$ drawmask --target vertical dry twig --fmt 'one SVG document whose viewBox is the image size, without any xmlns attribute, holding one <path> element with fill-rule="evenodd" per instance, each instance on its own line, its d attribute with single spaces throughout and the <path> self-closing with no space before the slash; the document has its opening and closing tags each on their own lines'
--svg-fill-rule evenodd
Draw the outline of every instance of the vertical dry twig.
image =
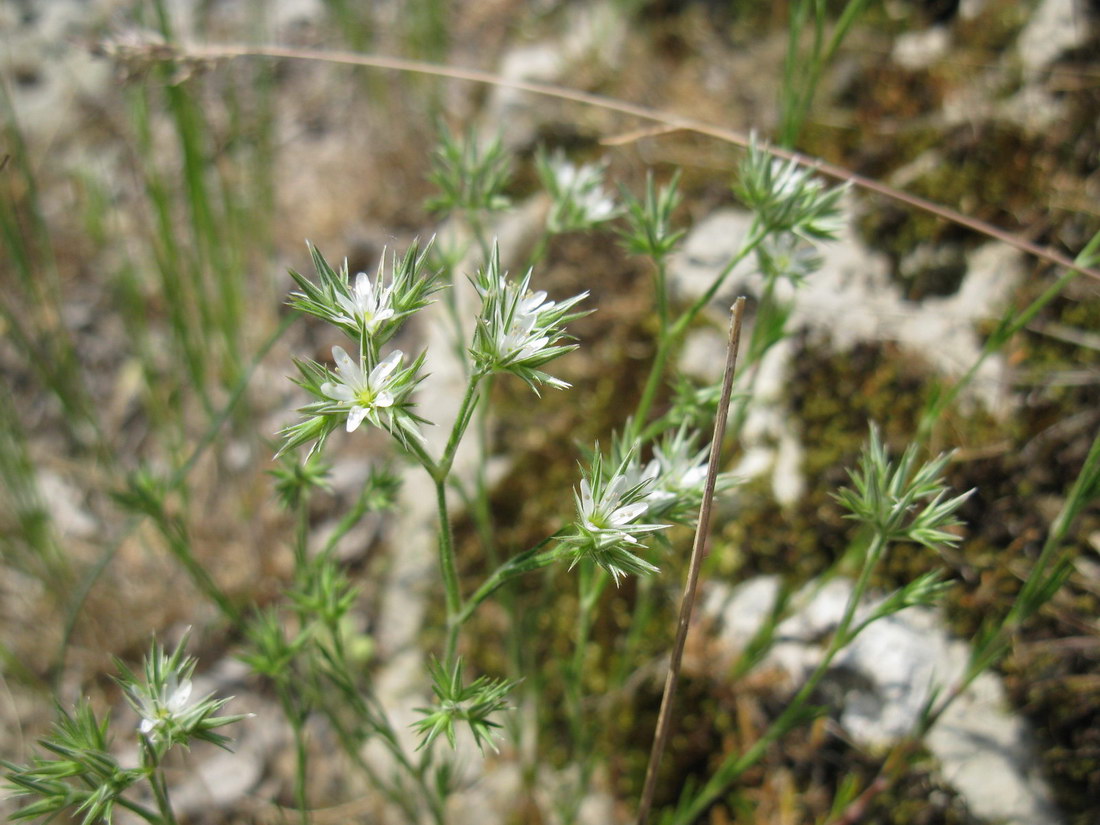
<svg viewBox="0 0 1100 825">
<path fill-rule="evenodd" d="M 672 651 L 638 815 L 637 825 L 646 825 L 652 805 L 658 771 L 669 734 L 672 707 L 678 683 L 683 653 L 694 605 L 698 580 L 709 523 L 719 465 L 721 446 L 724 436 L 740 340 L 745 298 L 740 296 L 731 307 L 731 319 L 726 362 L 721 398 L 716 417 L 709 456 L 708 470 L 692 552 L 682 598 L 677 631 Z"/>
</svg>

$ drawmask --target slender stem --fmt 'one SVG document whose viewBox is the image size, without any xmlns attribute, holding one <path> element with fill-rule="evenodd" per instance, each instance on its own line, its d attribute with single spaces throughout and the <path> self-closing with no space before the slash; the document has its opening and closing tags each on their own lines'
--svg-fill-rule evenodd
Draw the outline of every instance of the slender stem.
<svg viewBox="0 0 1100 825">
<path fill-rule="evenodd" d="M 490 405 L 494 376 L 491 374 L 486 377 L 483 394 L 487 402 L 479 408 L 477 416 L 476 441 L 478 452 L 478 459 L 475 477 L 474 501 L 471 509 L 482 546 L 487 557 L 493 565 L 500 563 L 494 537 L 494 527 L 487 474 L 490 446 Z"/>
<path fill-rule="evenodd" d="M 510 580 L 528 572 L 545 567 L 563 557 L 566 553 L 562 548 L 556 547 L 540 552 L 543 547 L 561 536 L 562 531 L 558 531 L 532 548 L 510 559 L 500 566 L 475 592 L 466 602 L 456 616 L 456 623 L 461 626 L 472 616 L 477 607 L 498 589 Z"/>
<path fill-rule="evenodd" d="M 178 825 L 169 797 L 165 778 L 158 765 L 154 764 L 149 774 L 149 780 L 162 821 L 167 825 Z M 145 747 L 152 753 L 152 746 L 146 742 Z"/>
<path fill-rule="evenodd" d="M 639 809 L 638 825 L 644 825 L 648 820 L 656 787 L 656 779 L 669 734 L 672 708 L 678 683 L 682 658 L 694 605 L 698 580 L 707 537 L 730 399 L 739 346 L 745 299 L 740 296 L 731 309 L 731 320 L 722 393 L 714 428 L 709 457 L 708 470 L 690 562 L 682 599 L 676 638 L 671 655 L 662 701 Z"/>
<path fill-rule="evenodd" d="M 198 589 L 206 595 L 218 608 L 226 619 L 235 625 L 239 625 L 241 618 L 240 610 L 233 603 L 228 596 L 216 583 L 211 575 L 195 557 L 192 551 L 190 540 L 182 520 L 171 521 L 168 516 L 163 514 L 155 517 L 156 522 L 167 542 L 171 553 L 182 565 Z"/>
<path fill-rule="evenodd" d="M 650 413 L 658 390 L 664 378 L 666 365 L 672 345 L 671 336 L 663 335 L 658 339 L 657 348 L 643 390 L 642 395 L 631 421 L 632 431 L 631 440 L 638 438 Z"/>
<path fill-rule="evenodd" d="M 153 810 L 136 802 L 132 801 L 120 796 L 115 798 L 116 804 L 134 813 L 153 825 L 162 825 L 163 819 Z"/>
<path fill-rule="evenodd" d="M 932 401 L 920 419 L 916 438 L 917 442 L 924 441 L 930 436 L 932 429 L 944 412 L 955 400 L 963 389 L 970 384 L 980 368 L 988 358 L 1001 349 L 1008 339 L 1026 326 L 1040 310 L 1056 297 L 1074 280 L 1078 277 L 1079 273 L 1072 270 L 1064 274 L 1009 323 L 1007 317 L 987 340 L 979 356 L 963 376 L 958 379 L 950 388 Z"/>
<path fill-rule="evenodd" d="M 297 511 L 297 526 L 294 546 L 293 550 L 294 554 L 295 572 L 300 573 L 305 568 L 308 558 L 308 541 L 310 522 L 309 503 L 310 497 L 307 489 L 302 494 L 298 503 Z"/>
<path fill-rule="evenodd" d="M 578 612 L 573 657 L 566 669 L 565 690 L 566 706 L 572 743 L 574 749 L 573 760 L 579 771 L 578 780 L 568 801 L 569 809 L 566 822 L 575 822 L 582 801 L 587 794 L 594 766 L 591 738 L 591 725 L 586 724 L 582 699 L 584 663 L 592 626 L 592 617 L 597 603 L 609 579 L 607 572 L 589 559 L 583 559 L 579 565 L 578 588 Z"/>
<path fill-rule="evenodd" d="M 460 625 L 457 618 L 462 609 L 462 598 L 458 577 L 453 537 L 446 500 L 446 481 L 436 480 L 436 489 L 439 525 L 439 560 L 445 591 L 447 638 L 445 660 L 449 663 L 453 662 L 457 646 L 457 635 Z"/>
<path fill-rule="evenodd" d="M 657 349 L 643 391 L 641 399 L 634 415 L 632 426 L 632 435 L 635 439 L 642 433 L 664 375 L 669 356 L 685 335 L 690 325 L 702 310 L 707 306 L 733 269 L 753 251 L 767 235 L 766 229 L 758 220 L 754 220 L 747 235 L 738 251 L 732 256 L 707 289 L 691 306 L 670 325 L 662 325 L 663 334 L 658 338 Z"/>
<path fill-rule="evenodd" d="M 533 267 L 540 263 L 544 258 L 548 250 L 551 234 L 544 229 L 535 245 L 528 259 L 528 268 Z"/>
<path fill-rule="evenodd" d="M 472 233 L 477 241 L 485 261 L 489 260 L 492 254 L 492 249 L 485 232 L 484 222 L 478 210 L 467 210 L 465 216 Z"/>
<path fill-rule="evenodd" d="M 866 553 L 859 578 L 849 597 L 843 616 L 821 661 L 780 715 L 762 736 L 740 756 L 722 765 L 687 809 L 673 821 L 678 825 L 686 825 L 696 820 L 706 809 L 720 798 L 737 777 L 761 758 L 767 747 L 787 733 L 804 714 L 806 703 L 826 673 L 835 656 L 854 639 L 850 629 L 856 611 L 869 584 L 871 574 L 881 556 L 886 543 L 883 535 L 876 532 Z"/>
<path fill-rule="evenodd" d="M 768 228 L 755 217 L 740 248 L 717 275 L 704 293 L 676 320 L 671 329 L 671 335 L 678 339 L 686 332 L 688 327 L 698 315 L 713 299 L 715 295 L 734 268 L 756 249 L 767 236 Z"/>
<path fill-rule="evenodd" d="M 438 466 L 428 453 L 423 443 L 414 438 L 406 438 L 403 440 L 397 439 L 401 447 L 426 470 L 431 477 L 435 479 L 439 472 Z"/>
<path fill-rule="evenodd" d="M 455 421 L 443 454 L 431 473 L 437 484 L 445 482 L 453 464 L 455 455 L 472 417 L 480 398 L 479 387 L 481 381 L 486 375 L 480 372 L 476 372 L 470 375 Z"/>
<path fill-rule="evenodd" d="M 450 288 L 443 291 L 443 301 L 449 319 L 453 327 L 452 334 L 452 342 L 453 350 L 465 373 L 469 373 L 469 364 L 465 344 L 465 332 L 458 306 L 456 273 L 454 267 L 449 267 L 450 282 Z"/>
<path fill-rule="evenodd" d="M 659 324 L 660 335 L 662 339 L 667 336 L 669 325 L 669 306 L 667 281 L 666 260 L 665 256 L 660 256 L 655 259 L 655 275 L 654 282 L 655 300 Z"/>
<path fill-rule="evenodd" d="M 309 819 L 307 793 L 307 774 L 308 752 L 305 741 L 303 719 L 298 709 L 294 705 L 291 695 L 283 682 L 277 681 L 276 685 L 279 700 L 285 716 L 291 727 L 295 746 L 295 775 L 294 792 L 300 820 L 303 825 L 309 825 Z"/>
</svg>

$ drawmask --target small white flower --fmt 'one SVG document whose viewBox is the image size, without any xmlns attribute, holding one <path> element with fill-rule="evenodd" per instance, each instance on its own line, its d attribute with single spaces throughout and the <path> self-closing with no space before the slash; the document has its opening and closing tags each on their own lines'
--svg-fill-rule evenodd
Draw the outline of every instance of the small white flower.
<svg viewBox="0 0 1100 825">
<path fill-rule="evenodd" d="M 539 369 L 552 360 L 575 349 L 574 345 L 562 341 L 566 336 L 563 325 L 584 313 L 573 313 L 573 307 L 587 296 L 586 292 L 558 301 L 548 299 L 546 291 L 531 289 L 532 269 L 517 281 L 511 281 L 502 272 L 496 245 L 485 268 L 479 270 L 473 281 L 482 299 L 482 306 L 470 352 L 481 373 L 510 372 L 518 376 L 537 392 L 537 384 L 546 384 L 561 389 L 567 388 L 569 384 L 545 373 Z"/>
<path fill-rule="evenodd" d="M 581 194 L 575 201 L 584 222 L 592 224 L 603 222 L 615 216 L 617 207 L 613 200 L 603 192 L 602 188 L 596 187 Z"/>
<path fill-rule="evenodd" d="M 555 302 L 546 300 L 547 292 L 539 291 L 530 294 L 518 302 L 510 325 L 505 330 L 502 325 L 498 330 L 497 355 L 501 364 L 523 361 L 532 357 L 548 345 L 550 338 L 544 333 L 547 325 L 540 320 L 540 315 L 555 306 Z"/>
<path fill-rule="evenodd" d="M 625 474 L 620 473 L 595 493 L 588 478 L 582 478 L 580 485 L 579 513 L 581 524 L 596 540 L 597 545 L 604 546 L 621 543 L 639 544 L 636 535 L 662 529 L 665 525 L 655 524 L 639 524 L 635 521 L 649 509 L 649 504 L 644 498 L 628 502 L 623 501 L 629 493 L 637 487 L 639 482 L 634 482 Z M 644 476 L 642 483 L 652 476 Z"/>
<path fill-rule="evenodd" d="M 142 718 L 139 728 L 140 734 L 156 736 L 156 730 L 175 721 L 179 721 L 188 709 L 192 690 L 192 683 L 190 679 L 179 680 L 175 672 L 168 675 L 163 694 L 141 696 L 139 712 Z"/>
<path fill-rule="evenodd" d="M 373 283 L 367 274 L 363 272 L 357 274 L 354 287 L 349 295 L 337 293 L 335 297 L 345 314 L 334 318 L 335 322 L 347 322 L 357 325 L 369 335 L 373 334 L 380 324 L 394 316 L 393 299 L 393 284 L 384 285 L 382 275 L 385 257 L 383 252 L 383 259 Z"/>
<path fill-rule="evenodd" d="M 548 218 L 548 225 L 552 231 L 560 232 L 587 228 L 615 217 L 619 209 L 612 198 L 606 194 L 602 185 L 606 164 L 585 164 L 577 166 L 570 162 L 558 151 L 554 156 L 545 160 L 543 173 L 544 182 L 554 198 L 554 205 Z"/>
<path fill-rule="evenodd" d="M 659 467 L 658 489 L 654 491 L 656 498 L 667 499 L 675 498 L 686 493 L 701 493 L 708 473 L 708 447 L 696 452 L 691 449 L 691 441 L 681 435 L 654 448 L 655 461 Z"/>
<path fill-rule="evenodd" d="M 355 431 L 365 418 L 374 411 L 391 407 L 395 401 L 391 376 L 403 357 L 401 350 L 395 350 L 366 373 L 360 364 L 353 361 L 343 348 L 334 345 L 332 352 L 337 368 L 338 383 L 326 382 L 319 387 L 326 396 L 349 406 L 347 422 L 347 432 Z"/>
<path fill-rule="evenodd" d="M 640 486 L 624 473 L 618 473 L 606 484 L 596 483 L 595 488 L 589 477 L 581 479 L 577 503 L 578 511 L 577 534 L 566 541 L 574 548 L 574 564 L 582 558 L 590 558 L 610 573 L 617 584 L 628 574 L 640 575 L 655 572 L 657 567 L 635 554 L 642 546 L 637 536 L 661 529 L 666 525 L 637 523 L 637 519 L 647 512 L 649 504 L 641 498 Z"/>
</svg>

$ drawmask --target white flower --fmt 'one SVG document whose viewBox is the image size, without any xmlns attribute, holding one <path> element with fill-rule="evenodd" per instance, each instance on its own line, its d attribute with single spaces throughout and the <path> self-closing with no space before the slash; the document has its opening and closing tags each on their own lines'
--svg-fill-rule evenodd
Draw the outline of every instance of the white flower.
<svg viewBox="0 0 1100 825">
<path fill-rule="evenodd" d="M 654 498 L 665 499 L 675 498 L 686 493 L 701 494 L 708 472 L 708 456 L 709 448 L 704 448 L 696 452 L 692 452 L 692 440 L 685 438 L 681 435 L 654 448 L 654 461 L 658 464 L 659 488 L 652 494 Z"/>
<path fill-rule="evenodd" d="M 633 483 L 627 474 L 619 473 L 607 485 L 601 485 L 594 491 L 588 478 L 581 479 L 578 511 L 581 525 L 600 548 L 622 543 L 639 544 L 636 535 L 663 529 L 664 525 L 656 524 L 639 524 L 634 522 L 649 509 L 649 504 L 643 498 L 630 501 L 625 500 L 637 496 L 639 483 Z"/>
<path fill-rule="evenodd" d="M 365 373 L 361 365 L 352 360 L 343 348 L 334 345 L 332 352 L 336 364 L 339 383 L 325 382 L 319 387 L 326 396 L 349 406 L 347 422 L 347 432 L 354 432 L 366 417 L 377 410 L 391 407 L 395 401 L 392 374 L 402 359 L 403 353 L 399 350 L 394 351 L 370 370 L 369 374 Z"/>
<path fill-rule="evenodd" d="M 470 351 L 480 369 L 485 373 L 508 371 L 520 377 L 532 387 L 544 383 L 560 389 L 568 388 L 568 383 L 542 372 L 539 368 L 554 359 L 574 349 L 574 345 L 561 342 L 566 337 L 563 324 L 583 313 L 571 313 L 573 307 L 587 296 L 587 292 L 559 301 L 549 300 L 545 291 L 530 289 L 532 270 L 517 282 L 509 281 L 501 272 L 498 252 L 495 246 L 489 264 L 474 278 L 474 284 L 483 299 L 474 341 Z"/>
<path fill-rule="evenodd" d="M 643 524 L 635 521 L 649 509 L 648 503 L 640 498 L 646 482 L 633 483 L 626 473 L 618 473 L 606 485 L 597 481 L 594 489 L 590 478 L 582 478 L 577 503 L 578 511 L 577 534 L 565 541 L 573 547 L 574 564 L 582 558 L 590 558 L 610 573 L 618 585 L 621 578 L 629 574 L 641 575 L 655 572 L 657 567 L 636 555 L 634 551 L 643 547 L 636 536 L 664 528 L 662 524 Z"/>
<path fill-rule="evenodd" d="M 179 680 L 175 673 L 169 673 L 164 687 L 164 691 L 155 695 L 141 695 L 139 712 L 142 718 L 139 728 L 140 734 L 156 736 L 157 729 L 181 719 L 187 710 L 192 692 L 192 683 L 190 679 Z"/>
<path fill-rule="evenodd" d="M 373 334 L 380 324 L 394 316 L 393 299 L 393 284 L 384 285 L 382 275 L 385 260 L 383 252 L 383 259 L 373 283 L 367 274 L 363 272 L 357 274 L 354 286 L 349 296 L 337 292 L 335 298 L 345 314 L 334 317 L 335 322 L 346 322 L 354 324 L 364 330 L 367 335 Z"/>
<path fill-rule="evenodd" d="M 615 216 L 617 208 L 613 200 L 599 187 L 595 187 L 580 194 L 575 200 L 582 220 L 586 223 L 592 224 L 605 221 Z"/>
<path fill-rule="evenodd" d="M 518 301 L 511 323 L 506 330 L 502 324 L 497 330 L 498 337 L 496 342 L 497 356 L 501 364 L 528 359 L 546 347 L 550 340 L 549 336 L 544 333 L 547 325 L 540 322 L 540 315 L 555 306 L 555 302 L 546 300 L 547 292 L 537 291 Z"/>
<path fill-rule="evenodd" d="M 558 152 L 541 162 L 541 172 L 544 182 L 554 199 L 554 204 L 548 219 L 548 225 L 552 232 L 560 232 L 587 228 L 616 216 L 618 208 L 612 198 L 605 193 L 602 185 L 606 164 L 585 164 L 577 166 L 567 161 L 562 153 Z"/>
</svg>

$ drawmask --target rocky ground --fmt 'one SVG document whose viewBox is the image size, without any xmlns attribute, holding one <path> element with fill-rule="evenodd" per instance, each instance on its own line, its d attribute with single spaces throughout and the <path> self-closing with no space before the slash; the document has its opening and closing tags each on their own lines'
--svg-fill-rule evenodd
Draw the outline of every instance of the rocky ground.
<svg viewBox="0 0 1100 825">
<path fill-rule="evenodd" d="M 582 158 L 607 157 L 611 178 L 637 190 L 647 168 L 683 168 L 685 240 L 670 277 L 687 299 L 745 226 L 729 187 L 739 153 L 727 143 L 684 131 L 604 144 L 645 124 L 608 111 L 501 89 L 307 62 L 222 61 L 163 72 L 103 57 L 103 43 L 147 42 L 156 26 L 151 3 L 5 2 L 0 9 L 7 119 L 5 191 L 35 274 L 26 278 L 8 234 L 0 367 L 52 532 L 72 568 L 55 588 L 21 560 L 11 539 L 1 593 L 5 697 L 0 706 L 5 758 L 22 759 L 53 713 L 48 689 L 121 709 L 109 656 L 137 659 L 152 632 L 170 639 L 191 625 L 205 680 L 260 716 L 242 727 L 235 756 L 197 752 L 176 803 L 193 822 L 276 821 L 289 801 L 289 733 L 273 722 L 279 711 L 232 658 L 235 641 L 185 582 L 153 530 L 134 529 L 107 494 L 140 464 L 167 473 L 204 437 L 207 417 L 170 357 L 170 306 L 151 275 L 169 256 L 155 223 L 154 168 L 168 191 L 186 186 L 171 88 L 186 89 L 204 123 L 202 162 L 221 177 L 225 225 L 235 238 L 248 324 L 233 341 L 250 356 L 279 325 L 289 266 L 306 271 L 305 238 L 356 268 L 371 267 L 381 247 L 437 231 L 424 206 L 435 115 L 502 138 L 516 157 L 515 216 L 495 229 L 517 260 L 545 209 L 530 167 L 535 144 L 561 145 Z M 792 335 L 762 365 L 736 468 L 749 480 L 716 528 L 701 630 L 689 653 L 682 736 L 669 766 L 667 794 L 690 776 L 703 776 L 753 723 L 774 715 L 828 627 L 840 582 L 809 591 L 765 668 L 734 686 L 728 669 L 779 579 L 811 583 L 844 548 L 848 529 L 831 498 L 874 418 L 899 445 L 934 387 L 965 372 L 1001 314 L 1035 299 L 1059 274 L 1041 261 L 917 211 L 854 189 L 845 201 L 852 229 L 824 251 L 826 266 L 793 296 Z M 1096 5 L 1071 0 L 924 2 L 874 3 L 826 72 L 798 148 L 1074 255 L 1100 227 L 1100 41 Z M 941 612 L 915 614 L 863 642 L 838 669 L 829 722 L 772 751 L 745 779 L 746 812 L 713 811 L 711 822 L 821 822 L 843 774 L 873 778 L 882 748 L 904 732 L 932 674 L 954 673 L 982 619 L 1003 611 L 1022 581 L 1100 423 L 1100 288 L 1081 277 L 991 360 L 935 437 L 936 448 L 958 448 L 951 486 L 979 489 L 964 513 L 968 534 L 957 552 L 940 558 L 908 548 L 891 558 L 877 585 L 887 589 L 936 564 L 957 583 Z M 167 3 L 181 42 L 256 42 L 416 56 L 606 95 L 745 132 L 773 133 L 786 39 L 781 4 L 460 2 L 425 17 L 400 4 L 193 2 Z M 1100 819 L 1100 626 L 1100 515 L 1093 506 L 1073 531 L 1074 571 L 1059 597 L 1021 632 L 1009 656 L 961 702 L 904 779 L 872 800 L 861 821 L 880 823 L 1011 823 L 1088 825 Z M 575 327 L 583 348 L 562 367 L 574 395 L 544 400 L 537 430 L 525 427 L 531 399 L 501 386 L 496 507 L 535 529 L 564 500 L 573 481 L 576 443 L 605 438 L 639 393 L 639 366 L 653 351 L 646 270 L 603 237 L 574 235 L 553 242 L 544 266 L 545 287 L 562 295 L 589 288 L 600 311 Z M 289 524 L 270 494 L 270 440 L 302 401 L 286 378 L 292 354 L 322 357 L 332 342 L 303 321 L 260 360 L 247 390 L 247 412 L 227 423 L 173 500 L 219 584 L 247 603 L 271 603 L 289 571 Z M 363 589 L 356 620 L 369 635 L 379 691 L 387 705 L 414 708 L 427 689 L 418 644 L 436 621 L 434 553 L 425 493 L 409 475 L 398 515 L 370 518 L 340 546 Z M 611 754 L 584 814 L 590 822 L 627 822 L 636 797 L 659 690 L 644 674 L 625 711 L 610 715 L 600 743 Z M 455 821 L 535 822 L 515 807 L 519 770 L 504 757 L 456 803 Z M 101 429 L 99 442 L 47 389 L 39 361 L 56 359 L 62 329 L 70 338 Z M 311 526 L 320 540 L 348 506 L 381 444 L 367 440 L 342 450 L 333 467 L 333 497 L 316 505 Z M 342 801 L 316 820 L 381 817 L 377 801 L 320 759 L 315 791 Z M 720 312 L 691 337 L 679 366 L 705 379 L 722 336 Z M 444 421 L 453 365 L 436 353 L 431 371 Z M 721 299 L 760 290 L 752 271 L 736 272 Z M 548 650 L 567 643 L 568 619 L 540 625 Z M 569 778 L 548 746 L 544 795 Z M 633 589 L 608 596 L 607 616 L 629 615 Z M 171 422 L 158 424 L 154 375 L 164 383 Z M 222 342 L 210 370 L 232 375 L 231 343 Z M 188 255 L 184 201 L 168 209 Z M 644 653 L 656 663 L 668 645 L 658 632 Z M 132 282 L 149 324 L 135 327 Z M 440 327 L 425 323 L 414 335 L 431 344 Z M 14 334 L 21 318 L 34 333 L 31 347 Z M 616 624 L 608 619 L 596 641 L 612 643 Z M 228 377 L 210 392 L 223 402 L 233 386 Z M 492 663 L 492 650 L 471 650 L 472 660 Z"/>
</svg>

